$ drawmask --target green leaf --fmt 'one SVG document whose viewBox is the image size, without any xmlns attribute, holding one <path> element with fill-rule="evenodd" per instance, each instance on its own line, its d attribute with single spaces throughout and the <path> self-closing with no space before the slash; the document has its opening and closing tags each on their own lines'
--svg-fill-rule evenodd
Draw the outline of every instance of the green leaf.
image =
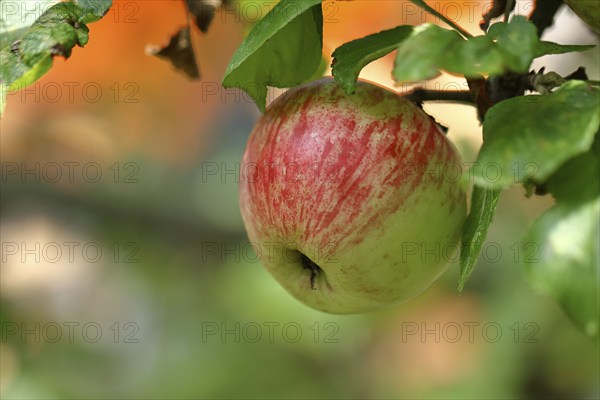
<svg viewBox="0 0 600 400">
<path fill-rule="evenodd" d="M 600 193 L 600 181 L 598 178 L 598 171 L 600 171 L 600 130 L 595 135 L 595 140 L 590 150 L 569 160 L 564 164 L 547 181 L 545 185 L 547 189 L 555 198 L 560 204 L 569 203 L 581 203 L 596 199 Z"/>
<path fill-rule="evenodd" d="M 392 29 L 382 31 L 359 39 L 346 43 L 339 47 L 333 52 L 332 73 L 337 83 L 341 85 L 348 94 L 352 94 L 356 89 L 356 82 L 360 72 L 367 64 L 388 54 L 395 50 L 413 31 L 413 26 L 399 26 Z"/>
<path fill-rule="evenodd" d="M 46 73 L 52 67 L 52 57 L 47 57 L 42 59 L 35 65 L 29 67 L 19 61 L 15 53 L 10 50 L 10 47 L 0 50 L 0 77 L 7 80 L 11 84 L 4 84 L 4 81 L 0 82 L 0 116 L 2 116 L 6 105 L 8 92 L 13 91 L 20 90 L 30 85 Z"/>
<path fill-rule="evenodd" d="M 535 25 L 521 17 L 517 16 L 509 23 L 500 23 L 492 26 L 487 35 L 472 37 L 465 39 L 453 30 L 444 29 L 436 25 L 430 24 L 424 24 L 416 27 L 408 38 L 404 38 L 399 47 L 393 72 L 394 77 L 397 82 L 418 81 L 435 78 L 442 69 L 450 73 L 463 75 L 467 77 L 474 77 L 482 75 L 497 75 L 507 70 L 526 73 L 534 57 L 534 48 L 538 41 Z"/>
<path fill-rule="evenodd" d="M 534 58 L 535 49 L 539 41 L 535 25 L 529 21 L 523 16 L 514 16 L 509 23 L 499 23 L 492 25 L 486 36 L 490 36 L 496 40 L 496 45 L 502 54 L 504 62 L 507 68 L 515 72 L 526 72 Z"/>
<path fill-rule="evenodd" d="M 444 63 L 445 58 L 450 52 L 448 51 L 464 40 L 456 31 L 445 29 L 433 24 L 424 24 L 414 28 L 412 35 L 401 43 L 398 50 L 393 70 L 394 79 L 398 82 L 411 82 L 431 79 L 439 75 L 439 69 Z"/>
<path fill-rule="evenodd" d="M 460 262 L 461 274 L 457 290 L 461 291 L 472 272 L 474 268 L 486 237 L 489 226 L 492 221 L 500 195 L 500 191 L 474 186 L 471 201 L 471 209 L 463 228 L 461 244 Z"/>
<path fill-rule="evenodd" d="M 237 87 L 247 92 L 253 99 L 260 110 L 264 113 L 266 102 L 267 86 L 289 87 L 302 83 L 312 76 L 319 67 L 322 57 L 322 31 L 323 19 L 321 5 L 321 0 L 282 0 L 262 19 L 256 24 L 242 43 L 228 65 L 222 84 L 226 88 Z"/>
<path fill-rule="evenodd" d="M 78 22 L 82 15 L 82 9 L 76 6 L 72 3 L 59 3 L 51 8 L 48 12 L 42 14 L 35 24 L 30 27 L 23 37 L 18 47 L 20 58 L 24 64 L 31 67 L 39 62 L 40 60 L 49 56 L 60 55 L 66 58 L 70 57 L 72 48 L 76 45 L 83 46 L 87 44 L 89 31 L 86 25 Z"/>
<path fill-rule="evenodd" d="M 329 63 L 326 58 L 322 55 L 321 60 L 321 61 L 318 67 L 314 73 L 306 80 L 309 81 L 313 81 L 321 79 L 324 75 L 329 65 Z"/>
<path fill-rule="evenodd" d="M 600 169 L 600 138 L 598 137 L 591 150 L 565 163 L 547 182 L 547 187 L 557 200 L 557 204 L 541 216 L 533 225 L 525 237 L 523 244 L 523 266 L 527 278 L 533 288 L 549 296 L 559 303 L 565 312 L 578 327 L 589 336 L 598 340 L 600 323 L 599 291 L 600 279 L 600 241 L 600 185 L 597 174 Z"/>
<path fill-rule="evenodd" d="M 496 40 L 498 46 L 502 51 L 507 61 L 513 70 L 517 72 L 525 72 L 533 59 L 546 55 L 555 54 L 562 54 L 572 52 L 581 52 L 594 48 L 594 45 L 563 45 L 546 41 L 540 41 L 537 36 L 537 31 L 535 25 L 522 16 L 516 16 L 508 23 L 500 22 L 492 25 L 486 35 Z"/>
<path fill-rule="evenodd" d="M 45 10 L 54 4 L 58 3 L 60 0 L 30 0 L 26 2 L 9 2 L 3 3 L 0 9 L 0 49 L 13 44 L 15 40 L 19 39 L 36 20 L 39 13 L 34 10 Z"/>
<path fill-rule="evenodd" d="M 600 124 L 600 91 L 581 81 L 574 80 L 566 83 L 555 92 L 543 95 L 517 97 L 500 102 L 490 109 L 486 115 L 483 125 L 484 142 L 472 171 L 475 185 L 488 186 L 497 189 L 505 188 L 516 182 L 524 182 L 528 179 L 543 182 L 567 160 L 589 149 Z"/>
<path fill-rule="evenodd" d="M 8 47 L 18 40 L 26 33 L 28 28 L 21 28 L 19 29 L 4 33 L 0 33 L 0 49 L 2 49 Z"/>
<path fill-rule="evenodd" d="M 38 79 L 51 68 L 53 57 L 58 56 L 69 57 L 74 46 L 84 46 L 88 41 L 89 30 L 85 22 L 97 20 L 109 10 L 112 0 L 81 0 L 77 2 L 63 2 L 52 5 L 33 23 L 28 27 L 3 20 L 2 29 L 9 34 L 10 41 L 5 41 L 3 36 L 0 65 L 0 115 L 2 114 L 6 101 L 7 92 L 23 89 Z"/>
<path fill-rule="evenodd" d="M 51 68 L 52 64 L 52 58 L 49 56 L 42 58 L 36 63 L 31 66 L 28 66 L 21 62 L 15 52 L 10 51 L 10 48 L 6 48 L 1 51 L 0 76 L 4 79 L 6 76 L 7 81 L 12 83 L 9 85 L 3 85 L 9 92 L 23 89 L 37 80 Z"/>
<path fill-rule="evenodd" d="M 88 23 L 94 22 L 102 18 L 109 10 L 112 5 L 112 0 L 76 0 L 83 10 L 82 15 L 80 18 L 79 22 L 87 24 Z"/>
<path fill-rule="evenodd" d="M 586 51 L 592 49 L 596 47 L 595 45 L 563 45 L 552 42 L 541 41 L 536 44 L 534 51 L 534 57 L 537 58 L 546 55 L 551 55 L 562 54 L 572 52 L 581 52 Z"/>
<path fill-rule="evenodd" d="M 598 222 L 600 218 L 600 202 L 596 200 L 576 207 L 557 205 L 541 216 L 532 227 L 523 242 L 529 248 L 523 248 L 524 253 L 530 253 L 525 258 L 524 266 L 526 277 L 534 289 L 549 296 L 559 303 L 571 320 L 589 336 L 598 340 L 599 319 L 600 311 L 598 305 L 599 256 L 598 241 L 600 230 Z M 530 257 L 532 248 L 539 257 Z"/>
<path fill-rule="evenodd" d="M 466 40 L 462 40 L 456 43 L 446 54 L 442 61 L 441 66 L 448 72 L 461 74 L 470 77 L 477 77 L 483 74 L 500 74 L 503 70 L 503 63 L 502 54 L 494 45 L 490 38 L 486 36 L 478 36 Z"/>
</svg>

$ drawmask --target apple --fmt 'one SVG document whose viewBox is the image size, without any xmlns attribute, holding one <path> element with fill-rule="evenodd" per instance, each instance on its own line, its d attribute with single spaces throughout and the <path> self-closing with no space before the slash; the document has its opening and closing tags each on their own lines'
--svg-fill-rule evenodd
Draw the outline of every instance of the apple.
<svg viewBox="0 0 600 400">
<path fill-rule="evenodd" d="M 566 2 L 574 13 L 578 16 L 591 28 L 596 32 L 600 34 L 600 0 L 566 0 Z"/>
<path fill-rule="evenodd" d="M 239 189 L 241 212 L 250 241 L 263 265 L 289 293 L 312 308 L 331 313 L 359 313 L 406 301 L 425 290 L 441 275 L 449 263 L 457 258 L 459 239 L 466 212 L 466 195 L 460 183 L 461 159 L 455 148 L 432 118 L 411 102 L 391 91 L 366 81 L 359 81 L 355 94 L 349 95 L 330 77 L 289 90 L 275 100 L 261 117 L 250 136 L 243 156 Z"/>
</svg>

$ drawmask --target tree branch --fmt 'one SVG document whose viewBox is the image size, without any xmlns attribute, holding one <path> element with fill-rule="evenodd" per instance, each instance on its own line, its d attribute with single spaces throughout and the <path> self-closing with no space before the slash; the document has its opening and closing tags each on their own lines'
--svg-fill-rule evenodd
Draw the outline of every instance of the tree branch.
<svg viewBox="0 0 600 400">
<path fill-rule="evenodd" d="M 420 104 L 427 101 L 454 102 L 471 105 L 475 104 L 469 91 L 432 90 L 418 88 L 407 94 L 404 97 L 415 103 Z"/>
<path fill-rule="evenodd" d="M 450 19 L 444 15 L 443 15 L 436 10 L 430 6 L 423 0 L 411 0 L 411 1 L 425 10 L 435 16 L 460 33 L 463 37 L 468 38 L 474 37 L 470 33 Z"/>
<path fill-rule="evenodd" d="M 536 0 L 535 8 L 530 17 L 531 22 L 537 27 L 538 31 L 538 36 L 541 37 L 544 31 L 553 24 L 554 16 L 560 7 L 563 3 L 563 0 Z"/>
<path fill-rule="evenodd" d="M 482 16 L 483 18 L 479 25 L 482 30 L 486 32 L 489 27 L 489 24 L 492 19 L 505 15 L 505 19 L 515 6 L 515 0 L 494 0 L 491 8 Z"/>
</svg>

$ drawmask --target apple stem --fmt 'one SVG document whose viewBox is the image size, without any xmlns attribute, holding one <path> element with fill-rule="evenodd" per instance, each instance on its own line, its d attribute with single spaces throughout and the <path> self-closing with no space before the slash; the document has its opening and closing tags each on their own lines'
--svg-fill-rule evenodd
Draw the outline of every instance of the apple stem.
<svg viewBox="0 0 600 400">
<path fill-rule="evenodd" d="M 443 21 L 458 32 L 465 38 L 470 38 L 474 36 L 471 34 L 452 20 L 439 12 L 430 6 L 423 0 L 410 0 L 414 3 L 419 6 L 426 11 L 435 16 L 439 19 Z"/>
</svg>

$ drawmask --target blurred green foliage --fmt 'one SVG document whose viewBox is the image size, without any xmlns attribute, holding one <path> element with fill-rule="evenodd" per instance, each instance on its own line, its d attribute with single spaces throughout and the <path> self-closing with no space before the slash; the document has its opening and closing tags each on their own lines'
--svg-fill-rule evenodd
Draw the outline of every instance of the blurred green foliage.
<svg viewBox="0 0 600 400">
<path fill-rule="evenodd" d="M 429 291 L 409 303 L 377 313 L 357 316 L 334 316 L 310 310 L 286 294 L 257 262 L 245 238 L 234 196 L 238 185 L 234 176 L 207 175 L 207 164 L 240 159 L 245 137 L 241 135 L 217 146 L 194 167 L 184 171 L 138 156 L 139 182 L 121 186 L 119 191 L 111 181 L 85 190 L 83 185 L 65 190 L 55 186 L 9 181 L 2 186 L 2 241 L 32 240 L 46 228 L 49 240 L 61 241 L 61 232 L 71 233 L 82 242 L 96 242 L 107 254 L 97 263 L 85 263 L 78 259 L 72 269 L 60 269 L 57 263 L 41 263 L 43 268 L 51 268 L 49 279 L 12 285 L 20 274 L 41 266 L 9 255 L 2 267 L 2 398 L 354 398 L 594 398 L 598 396 L 598 353 L 595 345 L 574 327 L 553 302 L 532 292 L 522 276 L 520 264 L 512 248 L 538 210 L 548 206 L 547 199 L 524 200 L 520 190 L 510 190 L 500 198 L 497 218 L 489 233 L 487 250 L 461 296 L 455 290 L 459 272 L 457 264 Z M 53 330 L 43 328 L 49 322 L 62 326 L 62 338 L 53 344 Z M 94 328 L 83 334 L 82 326 L 93 322 L 102 328 L 102 336 L 96 343 Z M 79 323 L 71 340 L 64 322 Z M 231 220 L 221 223 L 210 214 L 229 215 Z M 34 332 L 38 323 L 37 333 L 23 334 L 21 323 Z M 123 245 L 135 243 L 135 255 Z M 115 259 L 114 244 L 119 244 L 121 253 Z M 210 201 L 198 201 L 200 195 L 214 198 Z M 17 324 L 19 332 L 8 334 Z"/>
</svg>

